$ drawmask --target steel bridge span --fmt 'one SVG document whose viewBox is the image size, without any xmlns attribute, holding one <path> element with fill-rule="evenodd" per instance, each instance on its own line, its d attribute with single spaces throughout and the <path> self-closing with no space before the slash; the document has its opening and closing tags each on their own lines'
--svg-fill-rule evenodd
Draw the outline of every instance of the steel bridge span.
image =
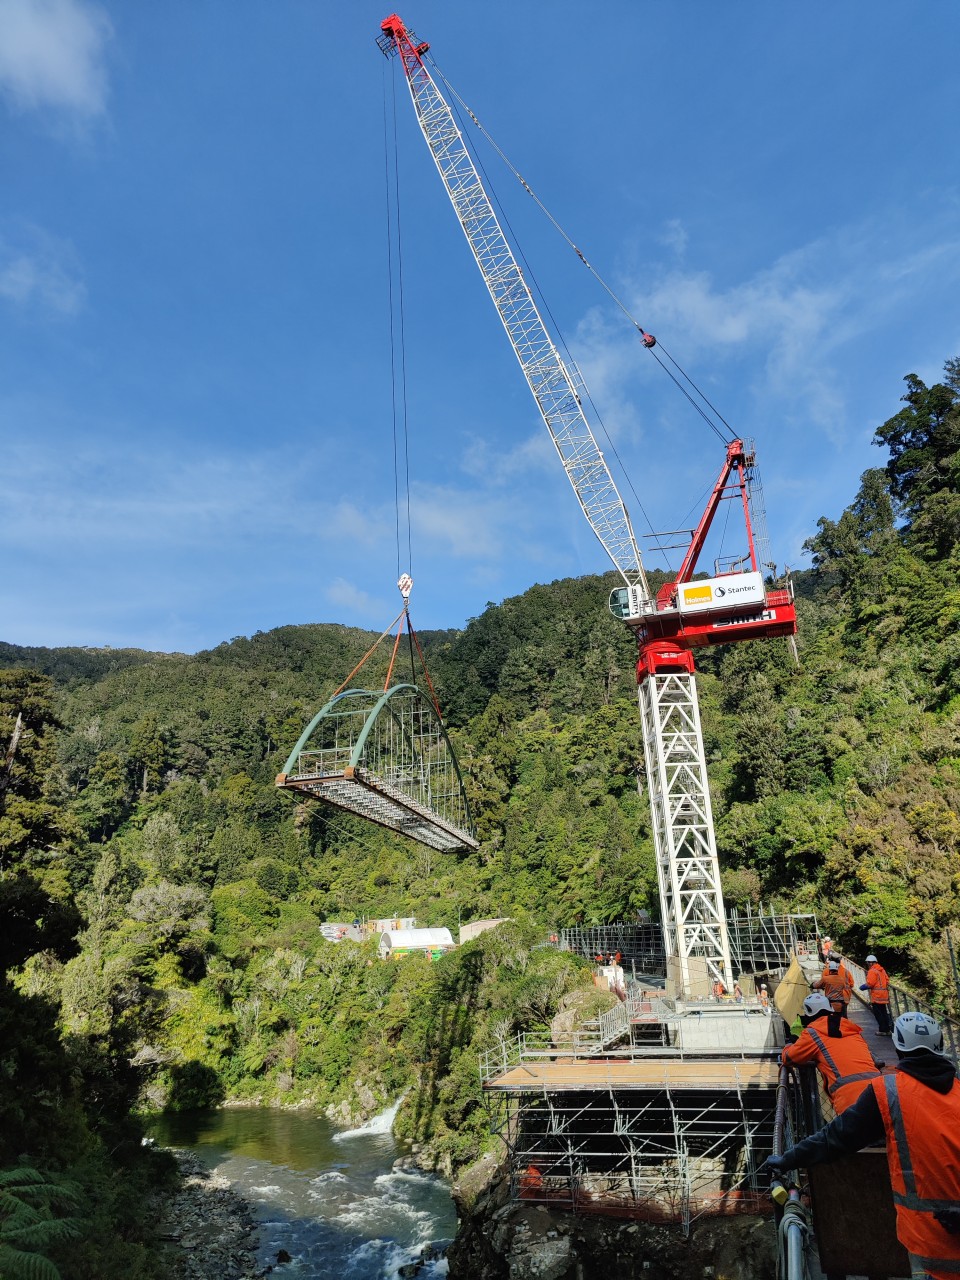
<svg viewBox="0 0 960 1280">
<path fill-rule="evenodd" d="M 351 689 L 335 695 L 308 724 L 277 778 L 277 786 L 315 798 L 442 852 L 451 853 L 477 849 L 460 768 L 445 729 L 431 701 L 413 684 L 398 684 L 381 691 Z"/>
</svg>

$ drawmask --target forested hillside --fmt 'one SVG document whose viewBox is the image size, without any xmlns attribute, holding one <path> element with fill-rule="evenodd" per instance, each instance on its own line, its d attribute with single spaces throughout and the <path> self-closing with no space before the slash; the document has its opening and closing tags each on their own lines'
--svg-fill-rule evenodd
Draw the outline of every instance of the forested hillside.
<svg viewBox="0 0 960 1280">
<path fill-rule="evenodd" d="M 484 1136 L 474 1053 L 519 1028 L 543 1024 L 564 994 L 588 981 L 579 962 L 538 946 L 548 926 L 629 918 L 657 907 L 634 681 L 632 640 L 605 609 L 613 575 L 557 582 L 488 608 L 463 630 L 421 636 L 467 779 L 482 847 L 477 855 L 441 856 L 276 791 L 274 779 L 299 733 L 376 637 L 336 625 L 284 627 L 192 656 L 0 646 L 0 946 L 3 955 L 0 1170 L 24 1157 L 55 1180 L 99 1189 L 44 1201 L 50 1236 L 49 1251 L 68 1276 L 150 1275 L 129 1197 L 157 1173 L 141 1150 L 129 1107 L 190 1107 L 230 1098 L 311 1102 L 353 1115 L 410 1089 L 398 1123 L 447 1169 L 474 1156 Z M 865 473 L 848 509 L 820 521 L 808 544 L 814 567 L 798 577 L 798 666 L 786 641 L 742 645 L 705 655 L 699 682 L 727 901 L 810 911 L 855 955 L 872 948 L 891 971 L 944 1006 L 957 1007 L 943 934 L 960 915 L 960 360 L 932 388 L 909 376 L 902 409 L 876 431 L 884 465 Z M 323 941 L 320 921 L 396 914 L 452 928 L 477 917 L 508 916 L 515 922 L 438 962 L 378 963 L 373 947 Z M 25 727 L 9 770 L 1 763 L 20 714 Z M 387 653 L 375 657 L 364 681 L 383 683 Z M 85 1245 L 57 1243 L 73 1230 Z"/>
</svg>

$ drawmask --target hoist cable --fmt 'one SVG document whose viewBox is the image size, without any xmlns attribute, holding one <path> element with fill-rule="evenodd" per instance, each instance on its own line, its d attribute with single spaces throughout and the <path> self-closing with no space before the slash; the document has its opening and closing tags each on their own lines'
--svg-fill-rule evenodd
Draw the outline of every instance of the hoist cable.
<svg viewBox="0 0 960 1280">
<path fill-rule="evenodd" d="M 726 544 L 727 533 L 729 525 L 731 510 L 731 506 L 728 499 L 728 505 L 726 509 L 724 522 L 717 554 L 717 559 L 722 558 L 722 553 Z M 717 567 L 715 561 L 715 568 Z"/>
<path fill-rule="evenodd" d="M 402 433 L 402 446 L 406 517 L 407 571 L 412 572 L 412 537 L 408 415 L 405 352 L 405 331 L 402 240 L 400 209 L 399 153 L 395 77 L 391 76 L 392 137 L 393 149 L 393 190 L 390 181 L 390 132 L 387 105 L 386 84 L 384 84 L 384 138 L 386 201 L 387 205 L 389 322 L 393 435 L 397 567 L 398 577 L 402 571 L 401 556 L 401 450 L 399 437 Z M 394 285 L 394 258 L 396 258 L 396 291 Z M 400 393 L 398 414 L 398 383 Z M 401 429 L 398 433 L 398 415 Z"/>
<path fill-rule="evenodd" d="M 384 80 L 383 91 L 384 159 L 384 185 L 387 241 L 388 311 L 389 332 L 393 454 L 395 501 L 395 528 L 398 577 L 401 572 L 399 468 L 397 420 L 395 313 L 393 275 L 393 241 L 389 146 L 389 133 L 386 80 Z M 392 79 L 394 120 L 396 117 L 396 97 L 393 77 Z"/>
<path fill-rule="evenodd" d="M 481 134 L 545 216 L 634 328 L 644 337 L 648 335 L 619 296 L 593 266 L 581 249 L 568 234 L 488 132 L 475 114 L 445 77 L 431 57 L 431 66 L 448 91 L 470 118 Z M 663 345 L 658 341 L 661 351 L 696 395 L 727 429 L 731 441 L 737 434 L 719 411 Z M 705 422 L 724 443 L 729 442 L 706 411 L 681 384 L 679 380 L 666 366 L 653 347 L 647 347 L 660 365 L 683 393 Z"/>
</svg>

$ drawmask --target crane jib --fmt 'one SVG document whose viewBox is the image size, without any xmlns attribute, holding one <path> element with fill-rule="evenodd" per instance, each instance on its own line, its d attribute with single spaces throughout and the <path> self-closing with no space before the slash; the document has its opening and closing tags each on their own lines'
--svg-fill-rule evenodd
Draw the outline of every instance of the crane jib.
<svg viewBox="0 0 960 1280">
<path fill-rule="evenodd" d="M 646 600 L 652 599 L 629 514 L 584 413 L 580 391 L 583 382 L 565 364 L 547 330 L 512 249 L 502 229 L 451 110 L 422 60 L 427 45 L 417 42 L 395 14 L 383 22 L 382 29 L 402 61 L 418 121 L 460 223 L 584 515 L 624 581 Z"/>
</svg>

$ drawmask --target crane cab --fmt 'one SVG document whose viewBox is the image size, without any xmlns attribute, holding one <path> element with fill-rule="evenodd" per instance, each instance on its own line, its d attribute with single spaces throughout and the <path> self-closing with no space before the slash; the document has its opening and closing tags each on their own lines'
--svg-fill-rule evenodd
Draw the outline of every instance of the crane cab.
<svg viewBox="0 0 960 1280">
<path fill-rule="evenodd" d="M 651 611 L 651 602 L 639 585 L 632 585 L 616 588 L 611 591 L 607 605 L 612 615 L 629 626 L 637 626 Z"/>
</svg>

